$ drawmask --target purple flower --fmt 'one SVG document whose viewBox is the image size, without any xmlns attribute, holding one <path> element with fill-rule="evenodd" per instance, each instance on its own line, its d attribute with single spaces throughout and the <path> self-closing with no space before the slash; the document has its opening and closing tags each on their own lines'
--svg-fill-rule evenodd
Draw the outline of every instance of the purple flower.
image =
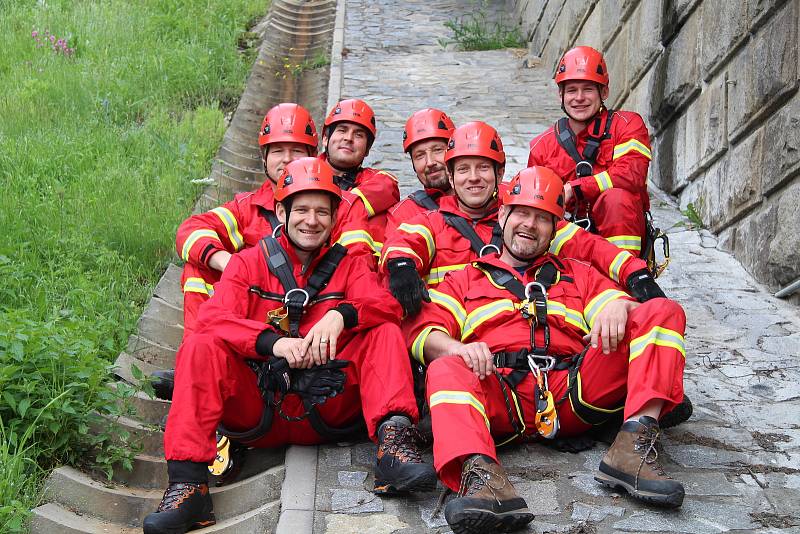
<svg viewBox="0 0 800 534">
<path fill-rule="evenodd" d="M 38 32 L 39 31 L 34 30 L 31 32 L 31 36 L 34 38 L 35 38 L 39 35 Z"/>
<path fill-rule="evenodd" d="M 51 42 L 55 42 L 56 38 L 55 35 L 50 35 L 49 39 L 50 39 Z"/>
</svg>

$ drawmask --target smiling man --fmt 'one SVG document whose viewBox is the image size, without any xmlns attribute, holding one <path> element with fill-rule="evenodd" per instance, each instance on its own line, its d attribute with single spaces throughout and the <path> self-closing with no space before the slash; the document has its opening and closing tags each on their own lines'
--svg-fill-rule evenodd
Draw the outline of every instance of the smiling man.
<svg viewBox="0 0 800 534">
<path fill-rule="evenodd" d="M 566 52 L 558 65 L 555 78 L 565 116 L 552 127 L 531 141 L 528 166 L 538 165 L 552 168 L 565 181 L 565 198 L 567 210 L 573 212 L 577 219 L 589 219 L 595 231 L 617 246 L 630 251 L 638 256 L 642 249 L 642 240 L 645 236 L 645 212 L 649 210 L 649 200 L 646 183 L 651 154 L 649 135 L 641 116 L 635 112 L 609 110 L 604 103 L 609 94 L 609 77 L 606 63 L 601 53 L 591 47 L 579 46 Z"/>
<path fill-rule="evenodd" d="M 660 297 L 639 305 L 620 286 L 582 262 L 557 257 L 548 252 L 556 232 L 556 222 L 563 216 L 564 196 L 561 178 L 549 169 L 534 166 L 523 171 L 513 179 L 505 193 L 498 217 L 502 231 L 502 252 L 484 256 L 462 270 L 451 274 L 431 292 L 431 300 L 408 328 L 407 344 L 427 362 L 427 396 L 431 412 L 435 466 L 442 482 L 459 495 L 446 505 L 445 516 L 454 533 L 508 532 L 522 528 L 534 518 L 498 462 L 495 443 L 578 435 L 623 411 L 625 421 L 615 441 L 601 461 L 596 478 L 602 484 L 623 489 L 639 500 L 666 507 L 680 507 L 684 496 L 684 486 L 667 476 L 658 460 L 659 429 L 658 418 L 682 402 L 685 314 L 677 303 Z"/>
</svg>

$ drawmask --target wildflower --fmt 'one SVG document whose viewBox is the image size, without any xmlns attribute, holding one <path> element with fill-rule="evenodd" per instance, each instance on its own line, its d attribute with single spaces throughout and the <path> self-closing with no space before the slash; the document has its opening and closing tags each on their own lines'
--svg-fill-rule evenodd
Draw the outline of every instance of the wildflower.
<svg viewBox="0 0 800 534">
<path fill-rule="evenodd" d="M 31 33 L 31 35 L 33 38 L 37 38 L 39 34 L 37 30 L 34 29 Z"/>
</svg>

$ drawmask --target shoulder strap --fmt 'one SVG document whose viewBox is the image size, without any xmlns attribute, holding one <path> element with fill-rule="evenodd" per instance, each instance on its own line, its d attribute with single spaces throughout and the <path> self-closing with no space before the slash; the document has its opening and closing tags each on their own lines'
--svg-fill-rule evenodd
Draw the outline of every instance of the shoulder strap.
<svg viewBox="0 0 800 534">
<path fill-rule="evenodd" d="M 593 166 L 596 161 L 597 155 L 601 142 L 606 139 L 610 138 L 610 130 L 613 118 L 614 110 L 607 110 L 607 115 L 604 129 L 602 135 L 600 132 L 600 117 L 596 118 L 592 126 L 592 131 L 588 137 L 586 145 L 584 149 L 583 160 L 588 162 Z"/>
<path fill-rule="evenodd" d="M 359 169 L 348 171 L 343 171 L 341 174 L 334 176 L 334 182 L 342 189 L 346 191 L 350 191 L 356 184 L 356 180 L 357 176 L 361 169 Z"/>
<path fill-rule="evenodd" d="M 558 143 L 577 164 L 584 160 L 577 150 L 575 134 L 574 133 L 569 126 L 568 117 L 563 117 L 554 124 L 554 132 Z"/>
<path fill-rule="evenodd" d="M 336 242 L 325 254 L 318 263 L 308 280 L 307 285 L 305 289 L 309 296 L 309 300 L 313 300 L 319 292 L 325 288 L 333 275 L 340 262 L 347 254 L 347 248 Z"/>
<path fill-rule="evenodd" d="M 299 288 L 295 280 L 288 255 L 276 238 L 270 236 L 261 239 L 259 243 L 261 250 L 270 271 L 274 275 L 278 278 L 285 292 L 289 292 L 294 289 Z"/>
<path fill-rule="evenodd" d="M 412 200 L 419 206 L 429 210 L 438 210 L 439 206 L 433 198 L 424 190 L 420 189 L 420 190 L 415 191 L 409 195 Z"/>
<path fill-rule="evenodd" d="M 269 224 L 274 232 L 281 224 L 274 211 L 266 209 L 262 206 L 259 206 L 258 211 L 262 218 L 266 219 Z M 274 235 L 280 235 L 279 232 Z"/>
<path fill-rule="evenodd" d="M 442 213 L 444 219 L 447 224 L 455 229 L 465 238 L 469 241 L 472 249 L 479 257 L 490 252 L 493 248 L 498 254 L 501 250 L 502 238 L 502 231 L 500 228 L 499 223 L 495 222 L 492 229 L 492 238 L 489 244 L 484 243 L 475 231 L 471 223 L 464 218 L 454 214 L 446 213 Z"/>
<path fill-rule="evenodd" d="M 608 111 L 604 129 L 602 135 L 600 133 L 601 122 L 599 116 L 594 120 L 591 127 L 593 131 L 589 135 L 582 155 L 578 153 L 575 134 L 569 126 L 568 117 L 563 117 L 556 122 L 554 126 L 554 131 L 559 144 L 576 163 L 576 173 L 579 177 L 588 176 L 593 173 L 593 165 L 595 164 L 600 144 L 603 140 L 610 138 L 610 130 L 613 118 L 614 110 L 609 109 Z"/>
</svg>

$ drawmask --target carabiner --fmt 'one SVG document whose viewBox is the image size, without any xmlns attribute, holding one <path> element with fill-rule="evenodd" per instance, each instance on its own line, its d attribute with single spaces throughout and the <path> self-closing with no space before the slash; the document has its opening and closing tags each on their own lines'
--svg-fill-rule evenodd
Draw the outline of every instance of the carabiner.
<svg viewBox="0 0 800 534">
<path fill-rule="evenodd" d="M 501 252 L 499 248 L 499 247 L 494 244 L 490 243 L 485 245 L 480 249 L 479 253 L 479 257 L 481 257 L 488 253 L 489 252 L 483 252 L 488 249 L 491 250 L 493 249 L 496 253 L 500 254 Z"/>
<path fill-rule="evenodd" d="M 289 304 L 290 295 L 295 292 L 303 293 L 304 299 L 302 306 L 304 309 L 310 300 L 310 296 L 306 290 L 302 288 L 294 288 L 287 291 L 284 297 L 284 304 Z"/>
<path fill-rule="evenodd" d="M 533 281 L 528 283 L 525 287 L 525 295 L 526 299 L 530 300 L 531 296 L 531 291 L 533 287 L 537 287 L 541 289 L 542 294 L 546 299 L 547 295 L 547 290 L 543 284 L 537 281 Z"/>
<path fill-rule="evenodd" d="M 555 366 L 557 362 L 556 358 L 552 356 L 544 355 L 537 355 L 530 353 L 527 356 L 528 363 L 531 370 L 535 375 L 538 372 L 546 372 L 552 370 Z M 544 366 L 538 364 L 537 360 L 546 362 Z"/>
</svg>

